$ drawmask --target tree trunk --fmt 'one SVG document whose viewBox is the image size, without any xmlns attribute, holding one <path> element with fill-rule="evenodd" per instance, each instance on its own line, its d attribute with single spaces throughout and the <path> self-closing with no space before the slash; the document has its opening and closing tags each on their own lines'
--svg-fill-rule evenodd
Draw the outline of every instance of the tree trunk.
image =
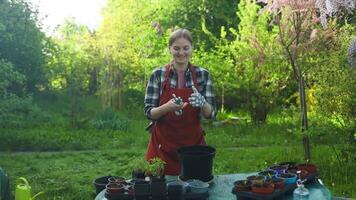
<svg viewBox="0 0 356 200">
<path fill-rule="evenodd" d="M 299 80 L 299 91 L 300 95 L 301 111 L 302 133 L 308 129 L 307 110 L 307 107 L 305 95 L 305 85 L 303 76 L 300 73 Z M 304 154 L 304 158 L 307 163 L 310 162 L 311 158 L 310 151 L 310 142 L 309 137 L 310 136 L 307 135 L 303 136 L 303 142 Z"/>
<path fill-rule="evenodd" d="M 98 82 L 97 78 L 98 76 L 99 68 L 98 66 L 96 67 L 92 70 L 90 74 L 89 87 L 89 94 L 91 95 L 95 94 L 98 88 Z"/>
<path fill-rule="evenodd" d="M 225 101 L 224 94 L 224 85 L 222 88 L 221 102 L 221 112 L 224 112 L 224 102 L 225 104 L 224 99 Z"/>
</svg>

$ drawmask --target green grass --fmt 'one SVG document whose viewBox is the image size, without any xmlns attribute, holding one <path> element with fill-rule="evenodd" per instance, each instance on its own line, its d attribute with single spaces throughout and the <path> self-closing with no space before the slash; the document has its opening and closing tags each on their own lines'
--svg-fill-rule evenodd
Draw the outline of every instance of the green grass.
<svg viewBox="0 0 356 200">
<path fill-rule="evenodd" d="M 42 127 L 26 130 L 1 130 L 0 139 L 0 166 L 9 173 L 13 190 L 16 178 L 22 176 L 27 178 L 32 186 L 33 192 L 46 191 L 45 195 L 38 198 L 47 200 L 68 199 L 94 199 L 94 188 L 92 183 L 95 178 L 109 174 L 130 177 L 131 166 L 135 160 L 144 156 L 145 151 L 149 136 L 144 130 L 147 121 L 139 120 L 131 120 L 127 131 L 98 131 L 90 129 L 78 130 L 70 130 L 63 128 L 50 128 Z M 216 147 L 217 151 L 214 161 L 214 174 L 237 173 L 259 171 L 274 163 L 285 161 L 303 162 L 303 152 L 301 137 L 293 124 L 271 120 L 269 124 L 263 125 L 238 124 L 232 125 L 212 126 L 205 123 L 206 139 L 208 144 Z M 352 161 L 339 163 L 333 151 L 328 144 L 334 144 L 337 149 L 341 149 L 344 144 L 336 137 L 325 137 L 321 140 L 319 134 L 313 134 L 311 139 L 312 151 L 312 162 L 319 166 L 320 176 L 328 188 L 337 196 L 356 197 L 356 180 L 352 178 L 356 164 Z M 327 130 L 321 126 L 320 130 Z M 332 129 L 336 131 L 343 131 L 338 129 Z"/>
</svg>

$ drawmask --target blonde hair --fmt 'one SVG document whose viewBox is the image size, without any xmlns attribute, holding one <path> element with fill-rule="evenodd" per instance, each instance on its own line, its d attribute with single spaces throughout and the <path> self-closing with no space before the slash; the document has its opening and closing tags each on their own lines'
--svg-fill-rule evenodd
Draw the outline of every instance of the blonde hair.
<svg viewBox="0 0 356 200">
<path fill-rule="evenodd" d="M 174 42 L 178 39 L 181 38 L 187 39 L 191 44 L 192 46 L 193 44 L 193 40 L 191 34 L 191 32 L 189 30 L 185 29 L 179 29 L 175 30 L 175 31 L 171 33 L 169 40 L 169 47 L 171 47 Z"/>
</svg>

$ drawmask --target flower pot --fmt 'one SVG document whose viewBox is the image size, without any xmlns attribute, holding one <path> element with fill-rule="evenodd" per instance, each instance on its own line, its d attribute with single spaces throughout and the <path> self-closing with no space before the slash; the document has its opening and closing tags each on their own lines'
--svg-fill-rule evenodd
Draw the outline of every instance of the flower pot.
<svg viewBox="0 0 356 200">
<path fill-rule="evenodd" d="M 311 164 L 303 163 L 305 164 L 298 164 L 297 167 L 299 170 L 306 170 L 311 173 L 313 173 L 317 172 L 317 167 L 315 165 Z"/>
<path fill-rule="evenodd" d="M 265 177 L 265 179 L 270 179 L 275 178 L 275 177 L 277 174 L 277 172 L 273 170 L 267 170 L 260 172 L 257 174 Z"/>
<path fill-rule="evenodd" d="M 269 181 L 274 184 L 275 189 L 280 189 L 284 188 L 285 184 L 285 183 L 284 179 L 278 178 L 273 178 Z"/>
<path fill-rule="evenodd" d="M 108 183 L 108 178 L 112 177 L 110 176 L 102 176 L 104 177 L 100 177 L 94 180 L 93 183 L 96 191 L 96 195 L 98 195 L 101 191 L 105 189 L 105 187 L 109 182 Z"/>
<path fill-rule="evenodd" d="M 183 198 L 183 193 L 184 193 L 183 189 L 183 185 L 177 182 L 171 182 L 173 183 L 169 183 L 167 184 L 168 198 L 170 200 L 182 200 Z"/>
<path fill-rule="evenodd" d="M 284 180 L 285 182 L 285 184 L 295 184 L 297 179 L 297 175 L 296 174 L 288 173 L 284 173 L 277 175 L 277 178 L 280 178 Z"/>
<path fill-rule="evenodd" d="M 108 178 L 108 183 L 112 183 L 125 184 L 125 178 L 116 176 L 112 176 Z"/>
<path fill-rule="evenodd" d="M 272 165 L 274 166 L 270 166 L 269 169 L 270 170 L 276 171 L 277 174 L 285 173 L 288 167 L 284 165 Z"/>
<path fill-rule="evenodd" d="M 252 192 L 257 194 L 266 195 L 272 194 L 274 191 L 274 184 L 270 182 L 266 182 L 261 185 L 257 185 L 255 184 L 252 185 Z"/>
<path fill-rule="evenodd" d="M 140 199 L 145 200 L 149 199 L 150 194 L 151 192 L 150 183 L 148 181 L 142 180 L 136 180 L 134 183 L 134 189 L 135 199 L 140 200 Z"/>
<path fill-rule="evenodd" d="M 115 183 L 108 183 L 106 186 L 106 192 L 109 194 L 121 194 L 125 192 L 125 189 L 123 184 Z"/>
<path fill-rule="evenodd" d="M 266 179 L 265 176 L 259 175 L 251 175 L 253 176 L 249 176 L 248 175 L 247 180 L 251 181 L 252 185 L 253 184 L 256 182 L 262 182 Z"/>
<path fill-rule="evenodd" d="M 296 162 L 290 161 L 286 161 L 288 162 L 282 162 L 277 165 L 288 167 L 286 168 L 288 169 L 296 168 Z"/>
<path fill-rule="evenodd" d="M 308 170 L 302 169 L 298 170 L 297 168 L 295 169 L 293 169 L 287 170 L 288 173 L 297 174 L 297 176 L 298 176 L 302 179 L 304 179 L 311 173 L 307 171 Z M 301 173 L 298 173 L 299 172 Z"/>
<path fill-rule="evenodd" d="M 150 183 L 152 199 L 158 199 L 156 200 L 165 199 L 166 197 L 167 191 L 167 187 L 166 180 L 163 178 L 157 178 L 151 177 L 151 179 Z"/>
<path fill-rule="evenodd" d="M 132 179 L 145 179 L 145 172 L 140 170 L 133 170 L 132 173 Z"/>
<path fill-rule="evenodd" d="M 248 180 L 237 180 L 239 181 L 235 181 L 234 184 L 234 191 L 237 192 L 245 191 L 249 191 L 251 190 L 252 182 Z"/>
<path fill-rule="evenodd" d="M 213 179 L 212 171 L 213 163 L 213 159 L 215 155 L 215 148 L 209 146 L 203 145 L 195 145 L 191 146 L 187 146 L 177 149 L 178 156 L 180 160 L 181 166 L 181 172 L 180 176 L 181 180 L 197 179 L 202 181 L 207 182 Z"/>
</svg>

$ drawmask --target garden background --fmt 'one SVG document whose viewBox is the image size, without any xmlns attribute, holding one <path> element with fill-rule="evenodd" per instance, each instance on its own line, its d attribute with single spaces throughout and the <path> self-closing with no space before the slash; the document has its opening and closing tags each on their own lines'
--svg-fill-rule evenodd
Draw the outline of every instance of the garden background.
<svg viewBox="0 0 356 200">
<path fill-rule="evenodd" d="M 177 27 L 187 28 L 193 32 L 194 44 L 192 63 L 207 68 L 213 78 L 218 108 L 217 118 L 213 121 L 203 121 L 207 142 L 218 150 L 213 164 L 214 174 L 237 173 L 259 171 L 275 163 L 286 161 L 305 162 L 305 158 L 319 167 L 320 177 L 335 196 L 356 198 L 355 186 L 356 150 L 355 118 L 356 114 L 356 71 L 355 1 L 311 0 L 270 1 L 231 0 L 109 0 L 102 11 L 103 19 L 97 30 L 92 30 L 69 19 L 57 28 L 53 36 L 45 36 L 36 7 L 24 0 L 0 0 L 0 165 L 9 175 L 13 195 L 16 177 L 27 177 L 34 192 L 45 191 L 38 199 L 94 199 L 93 179 L 109 174 L 129 177 L 134 163 L 144 156 L 149 136 L 144 129 L 149 121 L 143 115 L 145 86 L 153 69 L 171 61 L 166 42 L 170 33 Z"/>
</svg>

